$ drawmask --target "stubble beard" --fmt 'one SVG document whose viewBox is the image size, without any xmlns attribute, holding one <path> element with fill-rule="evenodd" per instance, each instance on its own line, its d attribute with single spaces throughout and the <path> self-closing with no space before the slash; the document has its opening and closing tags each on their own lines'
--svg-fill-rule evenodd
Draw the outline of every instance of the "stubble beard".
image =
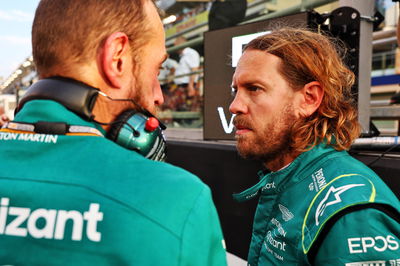
<svg viewBox="0 0 400 266">
<path fill-rule="evenodd" d="M 143 91 L 144 85 L 143 81 L 137 73 L 141 71 L 140 67 L 139 67 L 132 69 L 133 76 L 135 80 L 135 86 L 131 86 L 130 91 L 130 98 L 134 100 L 139 106 L 135 106 L 132 108 L 140 112 L 140 108 L 143 108 L 150 112 L 151 114 L 156 115 L 157 115 L 158 111 L 158 107 L 153 105 L 149 107 L 145 98 L 150 96 L 145 95 Z"/>
<path fill-rule="evenodd" d="M 264 128 L 257 132 L 253 131 L 251 132 L 252 136 L 239 136 L 236 138 L 237 142 L 237 148 L 239 155 L 245 159 L 261 161 L 262 163 L 267 164 L 280 158 L 282 158 L 286 155 L 292 153 L 291 145 L 293 126 L 296 120 L 292 107 L 290 106 L 284 109 L 281 116 L 268 123 Z M 257 127 L 252 124 L 252 130 L 257 129 Z M 237 117 L 238 122 L 242 120 L 240 117 Z M 243 122 L 239 123 L 243 125 Z"/>
<path fill-rule="evenodd" d="M 124 98 L 122 99 L 128 99 L 132 100 L 139 105 L 138 106 L 130 101 L 123 101 L 113 102 L 113 107 L 111 107 L 113 111 L 114 111 L 116 116 L 118 116 L 123 113 L 129 110 L 133 110 L 140 111 L 140 110 L 139 106 L 143 106 L 142 105 L 142 101 L 143 101 L 141 98 L 140 92 L 136 91 L 135 93 L 131 90 L 129 94 Z"/>
<path fill-rule="evenodd" d="M 132 70 L 133 77 L 134 81 L 135 81 L 133 86 L 132 82 L 131 85 L 129 89 L 129 93 L 128 95 L 129 99 L 131 99 L 137 104 L 130 103 L 129 107 L 126 109 L 133 109 L 137 111 L 142 111 L 139 109 L 143 108 L 146 108 L 146 104 L 145 97 L 142 90 L 143 85 L 142 81 L 137 73 L 141 71 L 139 67 L 134 67 Z"/>
<path fill-rule="evenodd" d="M 144 94 L 141 86 L 135 88 L 135 92 L 131 91 L 131 99 L 133 99 L 138 105 L 139 103 L 139 108 L 136 106 L 133 107 L 134 110 L 140 111 L 140 108 L 143 108 L 147 111 L 149 111 L 151 114 L 156 116 L 157 115 L 159 111 L 159 107 L 154 105 L 148 106 L 148 101 L 146 101 L 146 97 L 149 97 Z"/>
</svg>

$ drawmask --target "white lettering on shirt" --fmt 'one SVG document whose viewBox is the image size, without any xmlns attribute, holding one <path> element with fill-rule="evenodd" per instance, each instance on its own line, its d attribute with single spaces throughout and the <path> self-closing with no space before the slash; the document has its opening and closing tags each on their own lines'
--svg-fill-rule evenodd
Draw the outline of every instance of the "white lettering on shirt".
<svg viewBox="0 0 400 266">
<path fill-rule="evenodd" d="M 24 141 L 34 142 L 47 143 L 51 143 L 56 144 L 58 139 L 58 135 L 39 134 L 19 133 L 0 132 L 0 140 L 7 141 L 13 140 Z"/>
<path fill-rule="evenodd" d="M 398 250 L 400 245 L 398 241 L 395 237 L 391 235 L 387 235 L 386 237 L 380 236 L 372 237 L 350 238 L 347 239 L 348 243 L 348 246 L 350 254 L 363 253 L 367 253 L 372 249 L 378 252 L 383 252 L 387 250 L 388 248 L 391 250 Z"/>
<path fill-rule="evenodd" d="M 30 208 L 26 208 L 9 206 L 10 198 L 1 198 L 0 215 L 0 235 L 5 235 L 25 237 L 29 234 L 31 237 L 39 239 L 43 238 L 50 239 L 63 240 L 67 221 L 72 221 L 72 232 L 71 239 L 75 241 L 81 241 L 82 239 L 84 226 L 84 221 L 86 221 L 86 235 L 89 240 L 95 242 L 101 242 L 101 233 L 97 231 L 97 223 L 103 220 L 103 213 L 99 211 L 100 209 L 100 205 L 96 203 L 91 203 L 89 206 L 89 210 L 82 214 L 79 211 L 73 210 L 68 211 L 64 210 L 46 209 L 40 208 L 32 211 Z M 39 219 L 45 221 L 45 225 L 38 228 L 37 224 Z M 26 228 L 22 225 L 26 222 Z"/>
</svg>

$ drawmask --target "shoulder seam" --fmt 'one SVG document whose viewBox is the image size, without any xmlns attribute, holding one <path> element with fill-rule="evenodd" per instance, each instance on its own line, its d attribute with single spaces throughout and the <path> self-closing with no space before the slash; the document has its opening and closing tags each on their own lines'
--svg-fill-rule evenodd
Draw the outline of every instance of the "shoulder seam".
<svg viewBox="0 0 400 266">
<path fill-rule="evenodd" d="M 194 201 L 193 205 L 189 211 L 187 215 L 183 224 L 182 231 L 179 237 L 180 243 L 180 249 L 178 261 L 178 265 L 181 265 L 182 261 L 181 262 L 183 250 L 183 242 L 185 229 L 187 225 L 188 220 L 193 211 L 197 205 L 201 196 L 207 190 L 207 186 L 203 185 L 203 187 L 199 193 Z"/>
</svg>

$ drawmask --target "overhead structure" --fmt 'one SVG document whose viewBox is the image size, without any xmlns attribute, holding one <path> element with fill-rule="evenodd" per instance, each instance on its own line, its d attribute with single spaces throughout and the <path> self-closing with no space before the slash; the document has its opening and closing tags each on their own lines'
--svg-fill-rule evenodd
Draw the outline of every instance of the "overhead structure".
<svg viewBox="0 0 400 266">
<path fill-rule="evenodd" d="M 340 0 L 339 2 L 340 6 L 347 6 L 352 7 L 360 12 L 361 23 L 360 21 L 359 42 L 359 54 L 363 56 L 358 56 L 358 63 L 359 67 L 358 74 L 358 92 L 357 97 L 359 121 L 362 127 L 362 133 L 367 136 L 371 135 L 370 126 L 370 102 L 371 78 L 373 39 L 373 24 L 376 19 L 374 14 L 375 0 Z"/>
</svg>

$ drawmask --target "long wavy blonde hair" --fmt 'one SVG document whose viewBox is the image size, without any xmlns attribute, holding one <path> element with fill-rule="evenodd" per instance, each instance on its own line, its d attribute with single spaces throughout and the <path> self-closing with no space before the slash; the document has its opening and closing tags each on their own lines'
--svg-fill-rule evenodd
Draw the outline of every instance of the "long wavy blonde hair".
<svg viewBox="0 0 400 266">
<path fill-rule="evenodd" d="M 340 53 L 341 49 L 338 42 L 331 38 L 305 29 L 291 28 L 281 28 L 270 33 L 259 37 L 251 41 L 245 48 L 264 51 L 279 57 L 282 61 L 279 71 L 294 90 L 300 90 L 306 84 L 313 81 L 318 81 L 325 92 L 322 101 L 318 109 L 310 117 L 304 117 L 296 122 L 293 128 L 292 149 L 296 151 L 303 152 L 322 142 L 332 146 L 337 150 L 347 150 L 360 133 L 360 127 L 357 117 L 357 111 L 351 93 L 351 89 L 355 80 L 353 72 L 348 69 L 342 60 L 345 53 Z"/>
</svg>

